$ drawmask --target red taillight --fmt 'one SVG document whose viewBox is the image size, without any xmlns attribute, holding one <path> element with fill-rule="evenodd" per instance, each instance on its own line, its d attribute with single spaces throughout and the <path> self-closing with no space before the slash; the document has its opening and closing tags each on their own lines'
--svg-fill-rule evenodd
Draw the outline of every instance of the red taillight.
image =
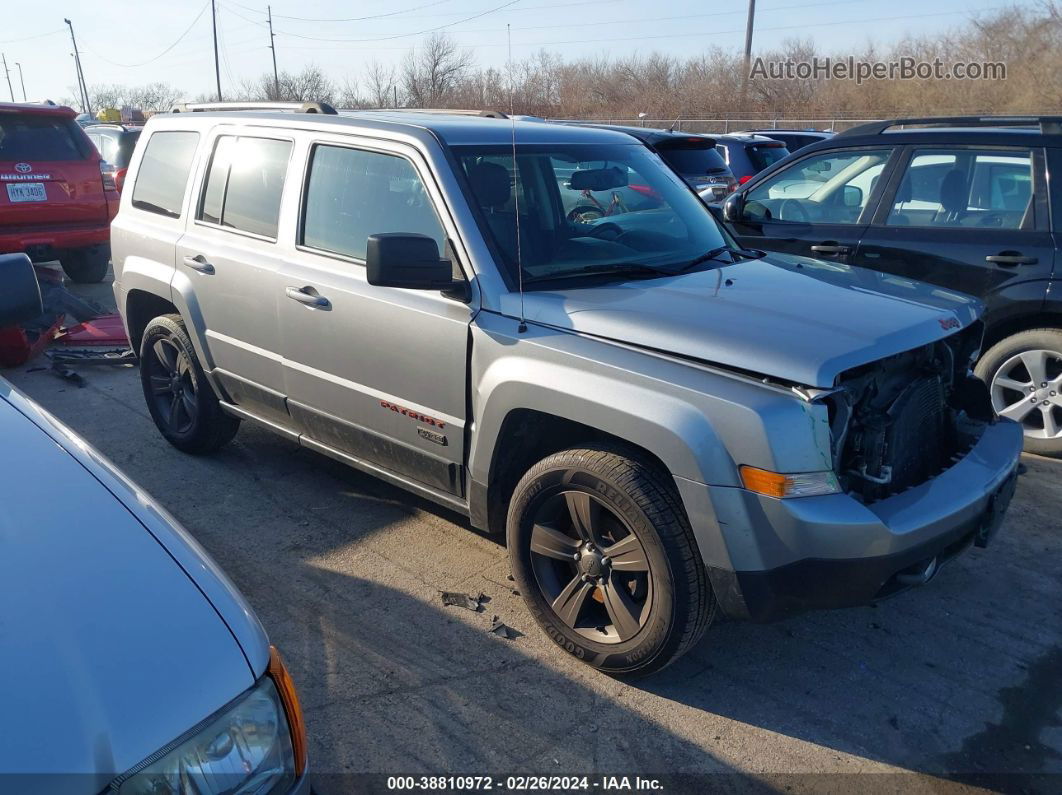
<svg viewBox="0 0 1062 795">
<path fill-rule="evenodd" d="M 120 193 L 124 186 L 124 180 L 128 169 L 124 168 L 117 169 L 114 173 L 114 181 L 117 189 Z"/>
<path fill-rule="evenodd" d="M 743 185 L 752 179 L 752 175 L 746 175 L 739 178 L 738 183 L 739 185 Z"/>
<path fill-rule="evenodd" d="M 107 161 L 101 160 L 100 165 L 101 178 L 104 191 L 117 191 L 118 189 L 115 176 L 117 169 Z"/>
</svg>

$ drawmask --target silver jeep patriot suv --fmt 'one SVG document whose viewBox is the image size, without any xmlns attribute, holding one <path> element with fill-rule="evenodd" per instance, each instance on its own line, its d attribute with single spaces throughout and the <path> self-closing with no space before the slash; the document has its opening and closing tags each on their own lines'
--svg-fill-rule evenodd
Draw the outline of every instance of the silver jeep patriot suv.
<svg viewBox="0 0 1062 795">
<path fill-rule="evenodd" d="M 246 419 L 468 516 L 473 526 L 506 535 L 513 575 L 532 615 L 561 649 L 612 675 L 657 671 L 695 644 L 717 613 L 758 622 L 809 609 L 863 604 L 929 580 L 941 565 L 971 544 L 987 544 L 1011 498 L 1022 439 L 1020 425 L 994 416 L 986 388 L 969 371 L 983 336 L 978 301 L 940 287 L 835 263 L 741 249 L 691 191 L 652 151 L 620 132 L 458 113 L 377 111 L 337 114 L 326 105 L 297 110 L 188 108 L 151 119 L 138 143 L 112 232 L 116 299 L 139 358 L 146 403 L 163 436 L 179 449 L 200 455 L 220 448 Z"/>
</svg>

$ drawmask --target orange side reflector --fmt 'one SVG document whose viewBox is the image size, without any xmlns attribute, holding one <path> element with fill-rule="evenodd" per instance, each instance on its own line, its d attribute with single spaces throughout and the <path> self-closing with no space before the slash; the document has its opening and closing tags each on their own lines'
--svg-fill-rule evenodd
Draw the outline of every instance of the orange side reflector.
<svg viewBox="0 0 1062 795">
<path fill-rule="evenodd" d="M 287 716 L 295 759 L 296 774 L 301 776 L 306 769 L 307 753 L 307 735 L 299 701 L 294 683 L 276 647 L 271 645 L 268 671 L 278 691 Z"/>
<path fill-rule="evenodd" d="M 772 497 L 781 498 L 786 495 L 787 487 L 787 479 L 784 475 L 753 467 L 742 465 L 740 471 L 743 484 L 746 489 Z"/>
</svg>

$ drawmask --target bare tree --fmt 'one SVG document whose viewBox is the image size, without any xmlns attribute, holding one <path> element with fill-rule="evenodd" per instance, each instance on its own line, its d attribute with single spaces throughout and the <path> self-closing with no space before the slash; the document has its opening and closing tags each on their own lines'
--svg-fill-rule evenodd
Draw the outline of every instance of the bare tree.
<svg viewBox="0 0 1062 795">
<path fill-rule="evenodd" d="M 444 107 L 457 87 L 468 77 L 473 65 L 473 58 L 469 50 L 462 51 L 451 37 L 441 33 L 435 33 L 430 36 L 421 48 L 411 51 L 403 67 L 402 79 L 408 105 L 415 107 Z"/>
<path fill-rule="evenodd" d="M 163 82 L 156 82 L 144 86 L 131 88 L 126 92 L 124 103 L 140 110 L 154 112 L 161 112 L 170 110 L 181 98 L 183 94 L 181 90 Z"/>
<path fill-rule="evenodd" d="M 370 107 L 383 108 L 389 108 L 397 105 L 397 78 L 395 66 L 386 66 L 374 60 L 368 66 L 365 76 L 365 82 L 367 90 L 366 100 Z"/>
</svg>

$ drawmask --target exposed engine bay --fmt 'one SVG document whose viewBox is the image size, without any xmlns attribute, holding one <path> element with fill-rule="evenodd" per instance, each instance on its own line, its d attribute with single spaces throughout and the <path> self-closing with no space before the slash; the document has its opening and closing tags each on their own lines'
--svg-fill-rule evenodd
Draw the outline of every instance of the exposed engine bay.
<svg viewBox="0 0 1062 795">
<path fill-rule="evenodd" d="M 986 386 L 972 375 L 971 369 L 981 344 L 983 324 L 978 322 L 955 334 L 931 344 L 850 370 L 840 377 L 837 388 L 821 398 L 828 404 L 835 470 L 846 492 L 868 504 L 889 497 L 929 480 L 959 460 L 972 447 L 995 417 Z"/>
</svg>

